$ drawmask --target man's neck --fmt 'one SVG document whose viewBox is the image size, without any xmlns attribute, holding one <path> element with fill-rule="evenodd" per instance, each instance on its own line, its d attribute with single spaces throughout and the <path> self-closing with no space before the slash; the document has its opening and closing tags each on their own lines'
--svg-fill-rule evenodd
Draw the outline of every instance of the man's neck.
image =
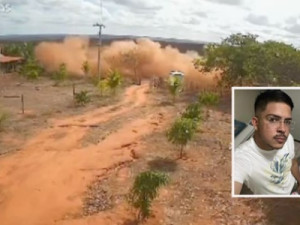
<svg viewBox="0 0 300 225">
<path fill-rule="evenodd" d="M 272 148 L 272 146 L 267 145 L 263 143 L 263 142 L 257 133 L 254 133 L 254 134 L 253 138 L 255 143 L 261 150 L 268 151 L 274 150 L 274 148 Z"/>
</svg>

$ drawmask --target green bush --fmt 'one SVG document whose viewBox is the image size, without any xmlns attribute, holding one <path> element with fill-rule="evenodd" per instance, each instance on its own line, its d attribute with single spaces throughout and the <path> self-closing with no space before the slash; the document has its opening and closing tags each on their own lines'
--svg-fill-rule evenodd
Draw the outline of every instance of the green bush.
<svg viewBox="0 0 300 225">
<path fill-rule="evenodd" d="M 81 105 L 82 106 L 88 103 L 89 101 L 90 103 L 90 96 L 88 96 L 88 92 L 86 91 L 80 91 L 79 93 L 75 93 L 75 101 L 77 105 Z"/>
<path fill-rule="evenodd" d="M 204 104 L 202 105 L 210 106 L 215 105 L 219 103 L 219 94 L 215 93 L 216 92 L 205 91 L 199 94 L 199 103 Z"/>
<path fill-rule="evenodd" d="M 57 82 L 61 82 L 61 81 L 65 80 L 68 74 L 67 72 L 67 68 L 65 63 L 62 63 L 61 65 L 60 63 L 59 70 L 54 73 L 54 78 Z"/>
<path fill-rule="evenodd" d="M 151 205 L 153 200 L 157 197 L 158 193 L 158 189 L 162 186 L 166 185 L 169 181 L 169 177 L 164 173 L 151 171 L 141 172 L 136 178 L 128 196 L 128 200 L 130 204 L 131 205 L 135 208 L 138 209 L 138 221 L 142 221 L 149 217 L 151 214 Z"/>
<path fill-rule="evenodd" d="M 111 90 L 114 95 L 118 86 L 119 87 L 121 85 L 122 81 L 122 77 L 120 73 L 116 70 L 111 70 L 113 71 L 110 71 L 108 76 L 106 80 L 107 80 L 107 85 Z"/>
<path fill-rule="evenodd" d="M 168 85 L 170 94 L 171 94 L 173 98 L 173 102 L 175 102 L 176 98 L 179 93 L 180 92 L 182 91 L 183 83 L 182 79 L 176 76 L 172 77 L 170 77 L 169 80 Z"/>
<path fill-rule="evenodd" d="M 204 50 L 204 59 L 193 60 L 195 67 L 206 72 L 219 70 L 221 76 L 218 79 L 218 86 L 224 88 L 229 88 L 232 86 L 246 86 L 261 85 L 266 86 L 270 85 L 275 86 L 289 86 L 300 82 L 300 51 L 292 45 L 280 42 L 269 40 L 262 42 L 258 41 L 258 36 L 253 34 L 246 34 L 238 33 L 231 35 L 218 44 L 208 44 Z"/>
<path fill-rule="evenodd" d="M 183 149 L 187 144 L 192 138 L 195 132 L 195 123 L 193 119 L 187 118 L 180 118 L 176 120 L 172 126 L 168 132 L 167 130 L 167 137 L 170 142 L 180 147 L 180 158 L 182 158 L 183 154 Z"/>
<path fill-rule="evenodd" d="M 28 79 L 38 79 L 43 71 L 43 69 L 38 63 L 36 60 L 28 60 L 21 68 L 21 74 L 25 76 Z"/>
<path fill-rule="evenodd" d="M 191 119 L 195 121 L 195 122 L 199 122 L 202 118 L 202 109 L 200 103 L 193 103 L 189 105 L 188 106 L 184 112 L 183 111 L 182 118 L 184 118 Z"/>
</svg>

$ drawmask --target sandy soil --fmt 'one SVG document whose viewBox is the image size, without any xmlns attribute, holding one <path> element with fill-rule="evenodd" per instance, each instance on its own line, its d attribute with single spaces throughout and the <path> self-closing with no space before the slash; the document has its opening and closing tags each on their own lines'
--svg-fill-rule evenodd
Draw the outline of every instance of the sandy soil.
<svg viewBox="0 0 300 225">
<path fill-rule="evenodd" d="M 184 160 L 177 160 L 178 152 L 166 139 L 165 133 L 169 126 L 192 98 L 183 96 L 175 105 L 170 104 L 165 91 L 157 90 L 149 90 L 149 85 L 145 82 L 140 86 L 129 86 L 114 100 L 103 104 L 95 101 L 83 108 L 73 108 L 69 87 L 49 87 L 49 81 L 41 81 L 35 84 L 26 81 L 20 86 L 15 85 L 19 78 L 6 78 L 2 85 L 2 94 L 13 93 L 17 90 L 27 93 L 29 99 L 40 96 L 53 96 L 48 102 L 36 100 L 27 104 L 27 114 L 23 115 L 19 114 L 18 104 L 2 98 L 0 104 L 11 113 L 9 123 L 0 134 L 1 142 L 0 147 L 10 149 L 11 151 L 2 150 L 0 158 L 0 217 L 3 225 L 70 225 L 100 225 L 135 225 L 135 215 L 126 202 L 125 198 L 136 174 L 149 169 L 159 170 L 168 173 L 171 179 L 170 184 L 161 190 L 159 197 L 153 204 L 153 216 L 145 224 L 151 225 L 158 224 L 178 225 L 187 224 L 298 224 L 297 214 L 299 210 L 299 201 L 290 199 L 273 200 L 269 199 L 232 199 L 231 194 L 230 103 L 226 97 L 217 108 L 205 109 L 205 119 L 199 128 L 195 137 L 185 150 Z M 38 92 L 35 88 L 36 84 L 41 87 Z M 60 93 L 60 97 L 54 97 L 56 93 Z"/>
</svg>

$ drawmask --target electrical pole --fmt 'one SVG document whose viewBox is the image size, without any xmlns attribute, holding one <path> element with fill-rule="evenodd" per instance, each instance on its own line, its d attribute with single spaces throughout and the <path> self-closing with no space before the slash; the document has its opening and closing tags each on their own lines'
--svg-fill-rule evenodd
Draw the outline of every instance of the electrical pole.
<svg viewBox="0 0 300 225">
<path fill-rule="evenodd" d="M 100 63 L 101 57 L 101 50 L 100 50 L 102 43 L 102 27 L 104 28 L 106 27 L 102 24 L 97 23 L 92 26 L 98 26 L 99 28 L 98 44 L 98 63 L 97 67 L 99 82 L 101 79 L 101 67 Z"/>
</svg>

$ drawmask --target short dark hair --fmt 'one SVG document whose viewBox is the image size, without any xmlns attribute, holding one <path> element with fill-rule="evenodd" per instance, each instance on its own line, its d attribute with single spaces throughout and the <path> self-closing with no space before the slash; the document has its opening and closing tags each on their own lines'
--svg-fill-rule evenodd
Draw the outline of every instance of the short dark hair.
<svg viewBox="0 0 300 225">
<path fill-rule="evenodd" d="M 285 103 L 290 106 L 291 110 L 293 110 L 294 105 L 292 100 L 289 95 L 288 95 L 284 92 L 280 90 L 266 90 L 258 95 L 256 98 L 254 106 L 255 115 L 257 115 L 259 112 L 264 111 L 268 103 L 273 102 L 278 102 Z"/>
</svg>

